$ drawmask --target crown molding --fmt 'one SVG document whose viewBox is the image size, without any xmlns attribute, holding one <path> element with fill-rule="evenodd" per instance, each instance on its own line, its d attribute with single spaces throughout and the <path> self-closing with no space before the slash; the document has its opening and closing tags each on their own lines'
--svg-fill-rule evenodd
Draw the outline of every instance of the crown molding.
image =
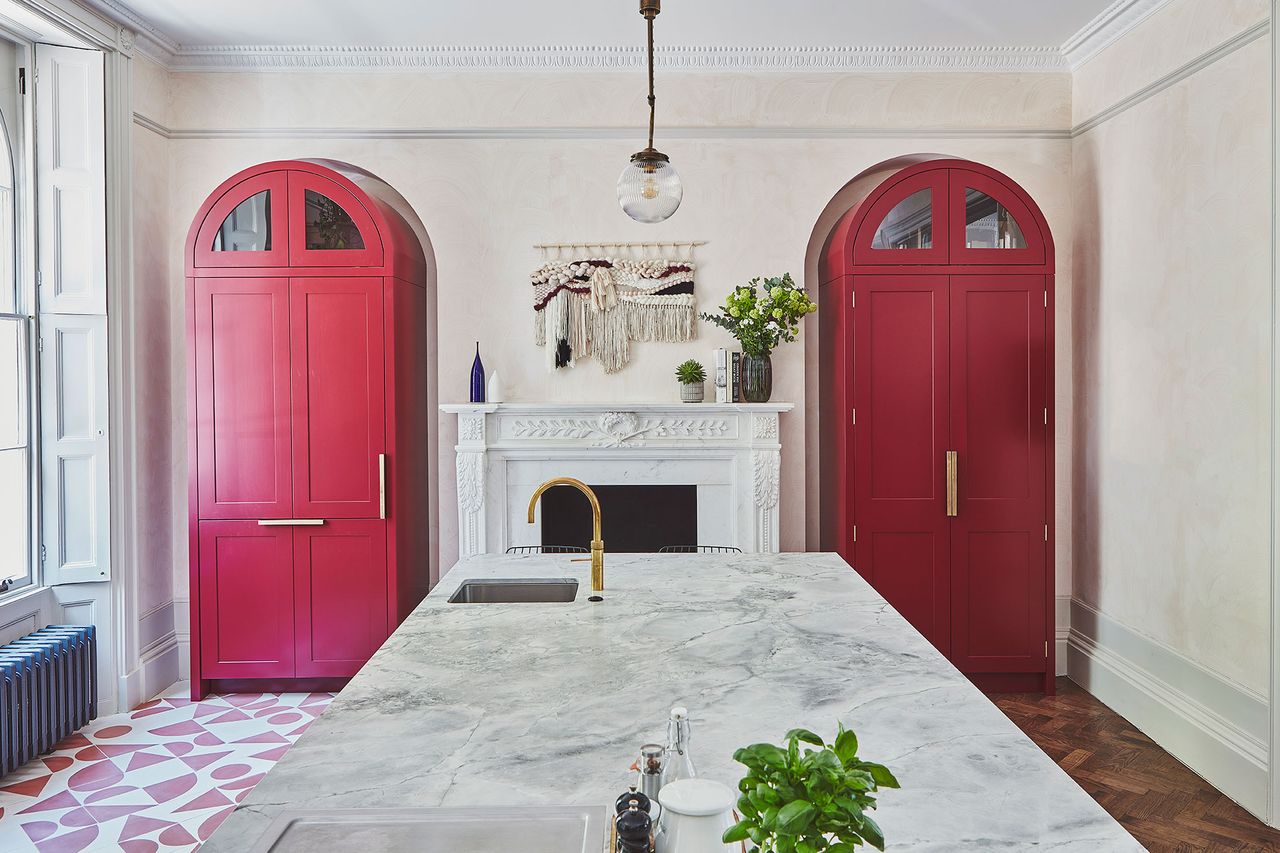
<svg viewBox="0 0 1280 853">
<path fill-rule="evenodd" d="M 101 13 L 137 32 L 136 50 L 171 71 L 409 71 L 447 73 L 471 71 L 632 71 L 644 69 L 647 55 L 641 46 L 591 45 L 492 46 L 228 45 L 184 45 L 120 0 L 81 0 Z M 854 72 L 977 72 L 1029 73 L 1064 72 L 1079 67 L 1166 4 L 1169 0 L 1116 0 L 1060 46 L 1003 46 L 957 47 L 909 45 L 889 46 L 657 46 L 655 63 L 666 71 L 847 73 Z"/>
<path fill-rule="evenodd" d="M 164 65 L 180 48 L 179 43 L 148 20 L 139 15 L 130 7 L 118 0 L 81 0 L 81 2 L 100 14 L 108 16 L 118 24 L 127 27 L 136 33 L 135 45 L 153 59 L 165 60 Z"/>
<path fill-rule="evenodd" d="M 548 139 L 567 140 L 636 140 L 636 128 L 606 127 L 529 127 L 507 126 L 480 128 L 472 127 L 347 127 L 336 126 L 171 128 L 142 113 L 135 112 L 133 118 L 136 125 L 167 139 L 239 139 L 476 140 Z M 706 140 L 766 139 L 777 140 L 863 139 L 1070 139 L 1070 130 L 1063 128 L 904 128 L 882 127 L 822 127 L 789 125 L 785 127 L 752 127 L 732 126 L 710 127 L 667 127 L 663 129 L 663 139 Z"/>
<path fill-rule="evenodd" d="M 139 48 L 172 71 L 412 71 L 449 73 L 469 71 L 635 71 L 646 67 L 646 53 L 643 47 L 599 45 L 492 46 L 195 45 L 180 45 L 173 49 L 140 30 Z M 656 66 L 668 71 L 781 72 L 840 73 L 851 72 L 1058 72 L 1067 70 L 1059 50 L 1051 47 L 810 46 L 779 47 L 717 46 L 658 46 L 655 51 Z"/>
<path fill-rule="evenodd" d="M 1170 0 L 1115 0 L 1111 4 L 1072 36 L 1062 45 L 1061 52 L 1067 65 L 1072 71 L 1084 64 L 1167 4 Z"/>
</svg>

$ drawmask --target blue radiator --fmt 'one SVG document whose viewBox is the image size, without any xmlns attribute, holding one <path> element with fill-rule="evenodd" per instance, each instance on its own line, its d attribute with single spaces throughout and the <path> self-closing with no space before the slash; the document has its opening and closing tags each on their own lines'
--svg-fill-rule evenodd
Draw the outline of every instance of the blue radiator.
<svg viewBox="0 0 1280 853">
<path fill-rule="evenodd" d="M 42 754 L 50 752 L 59 741 L 86 725 L 97 716 L 96 635 L 94 626 L 49 626 L 0 647 L 0 777 Z"/>
</svg>

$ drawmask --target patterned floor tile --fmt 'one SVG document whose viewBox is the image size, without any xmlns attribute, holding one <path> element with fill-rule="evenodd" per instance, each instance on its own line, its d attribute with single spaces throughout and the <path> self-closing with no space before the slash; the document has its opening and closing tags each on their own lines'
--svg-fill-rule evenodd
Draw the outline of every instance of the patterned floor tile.
<svg viewBox="0 0 1280 853">
<path fill-rule="evenodd" d="M 0 787 L 0 849 L 6 853 L 171 853 L 190 853 L 206 840 L 234 807 L 291 746 L 333 697 L 330 693 L 251 694 L 211 697 L 195 704 L 186 697 L 186 685 L 178 685 L 166 694 L 126 713 L 99 720 L 60 743 L 54 753 L 34 761 L 6 777 Z"/>
</svg>

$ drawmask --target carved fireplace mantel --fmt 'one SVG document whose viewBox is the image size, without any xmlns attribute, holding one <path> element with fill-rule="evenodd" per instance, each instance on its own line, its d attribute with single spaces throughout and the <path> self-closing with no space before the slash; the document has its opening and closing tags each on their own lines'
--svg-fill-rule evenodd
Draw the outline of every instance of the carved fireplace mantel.
<svg viewBox="0 0 1280 853">
<path fill-rule="evenodd" d="M 553 476 L 573 476 L 593 484 L 689 484 L 698 486 L 698 533 L 700 544 L 734 545 L 751 552 L 778 551 L 780 448 L 779 414 L 792 410 L 793 404 L 569 403 L 442 404 L 441 411 L 458 415 L 456 455 L 460 558 L 505 550 L 508 546 L 539 544 L 540 526 L 526 524 L 527 498 L 538 484 Z"/>
</svg>

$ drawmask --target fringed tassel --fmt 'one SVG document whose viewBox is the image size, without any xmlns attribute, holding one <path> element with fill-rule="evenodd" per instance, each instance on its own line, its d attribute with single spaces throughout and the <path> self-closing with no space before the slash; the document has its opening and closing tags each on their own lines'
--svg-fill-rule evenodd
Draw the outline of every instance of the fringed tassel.
<svg viewBox="0 0 1280 853">
<path fill-rule="evenodd" d="M 617 306 L 611 310 L 600 312 L 590 311 L 590 354 L 599 361 L 606 374 L 615 373 L 623 369 L 629 360 L 628 317 L 630 306 Z"/>
<path fill-rule="evenodd" d="M 695 306 L 677 304 L 673 305 L 634 303 L 625 306 L 628 323 L 628 334 L 631 339 L 637 341 L 680 342 L 692 340 L 697 337 L 697 312 Z"/>
<path fill-rule="evenodd" d="M 573 366 L 578 358 L 590 356 L 597 359 L 606 373 L 611 374 L 622 370 L 630 360 L 630 341 L 679 342 L 693 340 L 698 336 L 697 305 L 692 294 L 658 296 L 650 294 L 625 295 L 615 291 L 614 282 L 603 277 L 593 282 L 593 293 L 577 294 L 564 289 L 549 299 L 542 311 L 535 311 L 534 328 L 535 343 L 544 347 L 548 371 Z M 598 310 L 598 304 L 610 305 L 606 310 Z"/>
</svg>

